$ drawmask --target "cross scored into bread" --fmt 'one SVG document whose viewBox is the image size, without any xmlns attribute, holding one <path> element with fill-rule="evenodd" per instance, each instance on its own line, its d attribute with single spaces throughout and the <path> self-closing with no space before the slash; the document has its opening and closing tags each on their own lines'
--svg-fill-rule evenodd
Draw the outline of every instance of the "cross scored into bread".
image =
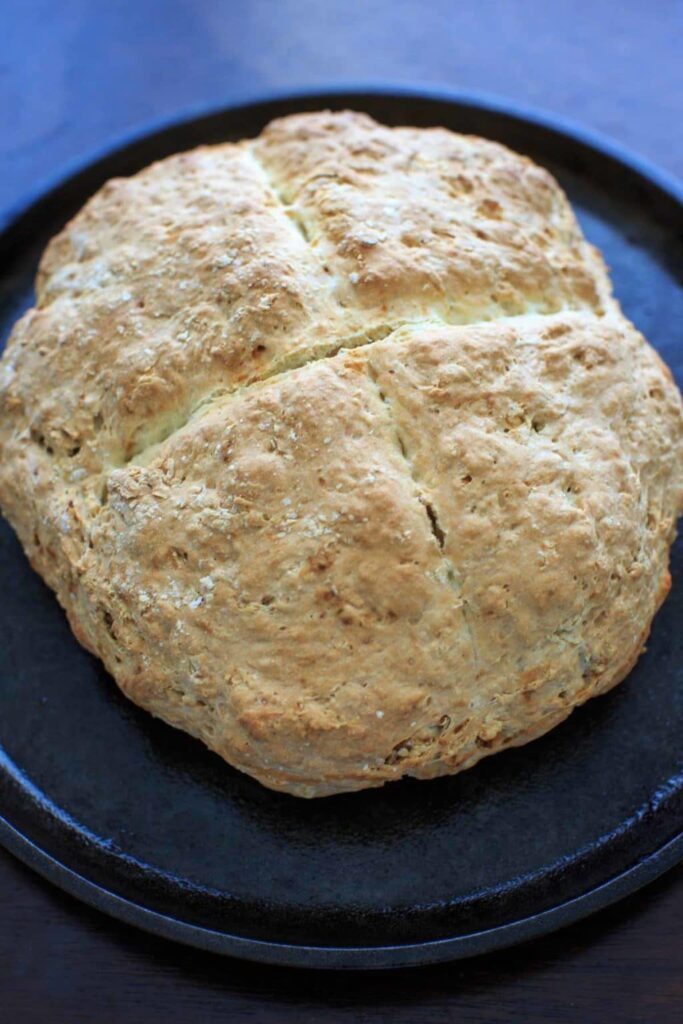
<svg viewBox="0 0 683 1024">
<path fill-rule="evenodd" d="M 387 128 L 361 114 L 321 112 L 274 121 L 255 141 L 198 148 L 106 185 L 46 248 L 36 283 L 36 305 L 17 323 L 0 366 L 0 500 L 33 565 L 55 591 L 79 641 L 100 658 L 130 699 L 202 740 L 231 764 L 274 788 L 307 797 L 375 786 L 406 774 L 426 778 L 462 770 L 486 755 L 543 734 L 585 700 L 619 682 L 634 664 L 669 585 L 668 556 L 683 493 L 681 401 L 667 368 L 617 307 L 600 255 L 584 240 L 564 195 L 550 174 L 498 144 L 437 129 Z"/>
</svg>

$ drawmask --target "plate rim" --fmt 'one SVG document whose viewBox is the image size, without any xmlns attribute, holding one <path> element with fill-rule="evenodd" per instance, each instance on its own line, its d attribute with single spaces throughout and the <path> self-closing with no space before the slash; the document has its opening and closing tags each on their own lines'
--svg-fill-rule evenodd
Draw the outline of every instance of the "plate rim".
<svg viewBox="0 0 683 1024">
<path fill-rule="evenodd" d="M 0 844 L 30 868 L 77 899 L 125 923 L 162 937 L 208 951 L 274 965 L 329 969 L 387 969 L 438 963 L 490 952 L 539 937 L 577 921 L 639 890 L 683 860 L 683 831 L 603 883 L 567 901 L 522 918 L 486 929 L 443 939 L 398 945 L 348 946 L 318 946 L 260 940 L 203 927 L 155 911 L 103 887 L 61 862 L 26 836 L 0 813 Z M 571 140 L 574 144 L 622 165 L 683 209 L 683 181 L 607 136 L 563 117 L 484 92 L 454 89 L 449 86 L 354 82 L 247 93 L 222 103 L 191 106 L 175 115 L 153 119 L 64 164 L 54 173 L 44 178 L 15 203 L 0 212 L 0 245 L 40 203 L 48 200 L 84 172 L 141 142 L 201 120 L 269 104 L 307 102 L 319 98 L 322 106 L 331 99 L 352 101 L 370 96 L 399 100 L 418 100 L 480 110 Z"/>
<path fill-rule="evenodd" d="M 380 946 L 315 946 L 259 940 L 202 927 L 159 913 L 119 895 L 82 876 L 40 848 L 0 815 L 0 844 L 23 863 L 63 891 L 115 919 L 162 938 L 183 943 L 208 952 L 271 965 L 303 968 L 347 970 L 384 970 L 436 964 L 492 952 L 540 937 L 572 924 L 638 891 L 678 864 L 683 858 L 683 832 L 606 882 L 572 899 L 530 916 L 488 929 L 449 938 L 416 943 Z"/>
</svg>

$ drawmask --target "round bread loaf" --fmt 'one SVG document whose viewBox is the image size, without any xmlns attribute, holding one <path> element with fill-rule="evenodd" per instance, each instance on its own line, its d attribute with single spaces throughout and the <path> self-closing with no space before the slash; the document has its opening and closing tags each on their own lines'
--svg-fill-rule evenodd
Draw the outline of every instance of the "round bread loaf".
<svg viewBox="0 0 683 1024">
<path fill-rule="evenodd" d="M 0 366 L 0 501 L 33 565 L 55 591 L 80 642 L 101 658 L 124 692 L 140 706 L 198 737 L 234 766 L 274 788 L 309 797 L 374 786 L 407 774 L 424 779 L 461 770 L 486 755 L 536 737 L 624 677 L 638 656 L 669 584 L 668 555 L 683 497 L 683 430 L 680 397 L 664 364 L 617 308 L 601 258 L 583 238 L 564 195 L 549 173 L 495 143 L 436 129 L 387 128 L 360 114 L 322 112 L 276 120 L 256 140 L 205 148 L 163 160 L 130 179 L 110 181 L 49 245 L 40 265 L 34 307 L 17 323 Z"/>
</svg>

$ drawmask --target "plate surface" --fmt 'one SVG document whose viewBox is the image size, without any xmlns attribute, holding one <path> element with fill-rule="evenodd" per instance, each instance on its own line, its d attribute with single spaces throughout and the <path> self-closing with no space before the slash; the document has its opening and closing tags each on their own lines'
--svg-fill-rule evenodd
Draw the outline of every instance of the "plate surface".
<svg viewBox="0 0 683 1024">
<path fill-rule="evenodd" d="M 673 591 L 657 617 L 647 651 L 623 686 L 577 710 L 559 729 L 523 748 L 503 753 L 454 778 L 430 782 L 405 781 L 374 791 L 308 802 L 271 792 L 233 770 L 191 738 L 160 723 L 125 700 L 98 662 L 78 646 L 53 596 L 30 569 L 11 530 L 0 522 L 0 839 L 10 850 L 68 891 L 130 923 L 205 948 L 269 962 L 325 967 L 385 967 L 444 960 L 486 951 L 560 927 L 636 889 L 683 857 L 683 542 L 673 549 Z M 605 253 L 622 307 L 683 380 L 683 256 L 683 199 L 673 183 L 607 143 L 542 117 L 477 98 L 388 90 L 276 98 L 218 112 L 156 130 L 98 158 L 36 197 L 0 234 L 0 337 L 5 340 L 16 317 L 31 303 L 31 280 L 43 245 L 105 180 L 192 145 L 256 134 L 272 117 L 304 109 L 354 107 L 388 123 L 443 126 L 496 139 L 528 154 L 554 172 L 570 196 L 586 234 Z"/>
</svg>

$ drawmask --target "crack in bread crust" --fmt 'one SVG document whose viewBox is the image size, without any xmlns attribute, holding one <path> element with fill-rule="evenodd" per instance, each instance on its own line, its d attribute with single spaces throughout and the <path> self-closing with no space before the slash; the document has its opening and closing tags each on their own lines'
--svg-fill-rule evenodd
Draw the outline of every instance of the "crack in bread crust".
<svg viewBox="0 0 683 1024">
<path fill-rule="evenodd" d="M 278 365 L 270 372 L 259 378 L 218 396 L 205 395 L 197 405 L 191 409 L 186 418 L 166 435 L 139 450 L 135 450 L 125 462 L 143 464 L 147 461 L 151 452 L 157 453 L 159 445 L 181 432 L 200 410 L 208 413 L 213 407 L 247 391 L 252 388 L 259 387 L 279 377 L 283 376 L 312 363 L 334 358 L 342 350 L 364 347 L 390 336 L 406 324 L 398 324 L 394 326 L 381 326 L 372 331 L 372 336 L 364 335 L 355 335 L 335 341 L 331 347 L 315 357 L 307 358 L 302 354 L 301 360 L 290 360 L 287 366 Z"/>
<path fill-rule="evenodd" d="M 405 462 L 407 471 L 415 485 L 417 501 L 424 511 L 436 544 L 439 549 L 445 571 L 445 580 L 458 597 L 458 601 L 462 610 L 463 622 L 466 628 L 471 648 L 473 677 L 475 680 L 479 669 L 479 660 L 477 642 L 470 623 L 470 613 L 467 602 L 462 596 L 462 582 L 459 572 L 444 550 L 447 536 L 439 518 L 434 496 L 426 488 L 410 456 L 408 446 L 397 421 L 392 412 L 392 404 L 382 390 L 369 363 L 367 369 L 380 398 L 386 407 L 395 432 L 397 445 Z"/>
<path fill-rule="evenodd" d="M 411 459 L 407 445 L 392 411 L 392 404 L 382 390 L 370 365 L 367 365 L 368 374 L 376 388 L 377 393 L 387 410 L 388 417 L 394 432 L 397 446 L 405 463 L 407 472 L 414 484 L 416 497 L 429 522 L 429 526 L 439 551 L 443 552 L 445 540 L 445 533 L 441 525 L 431 496 L 427 493 Z M 459 582 L 457 572 L 447 556 L 442 555 L 448 580 L 454 585 L 454 589 L 459 589 Z"/>
<path fill-rule="evenodd" d="M 222 391 L 217 394 L 209 392 L 201 397 L 184 418 L 167 433 L 161 432 L 159 436 L 141 448 L 135 448 L 128 458 L 123 460 L 112 469 L 130 463 L 143 464 L 153 455 L 157 454 L 160 446 L 177 434 L 182 432 L 198 413 L 208 413 L 212 408 L 223 404 L 253 388 L 259 388 L 280 377 L 287 375 L 312 363 L 333 359 L 341 352 L 358 348 L 365 348 L 384 340 L 406 328 L 429 328 L 439 326 L 454 326 L 443 320 L 434 319 L 421 321 L 403 321 L 392 324 L 380 325 L 367 334 L 357 334 L 335 340 L 329 348 L 309 357 L 305 353 L 301 353 L 299 358 L 287 360 L 285 364 L 280 363 L 262 376 L 228 391 Z M 493 321 L 473 321 L 459 326 L 477 326 L 482 323 L 488 323 Z M 494 322 L 517 320 L 516 316 L 499 318 Z M 519 317 L 539 314 L 520 313 Z"/>
</svg>

